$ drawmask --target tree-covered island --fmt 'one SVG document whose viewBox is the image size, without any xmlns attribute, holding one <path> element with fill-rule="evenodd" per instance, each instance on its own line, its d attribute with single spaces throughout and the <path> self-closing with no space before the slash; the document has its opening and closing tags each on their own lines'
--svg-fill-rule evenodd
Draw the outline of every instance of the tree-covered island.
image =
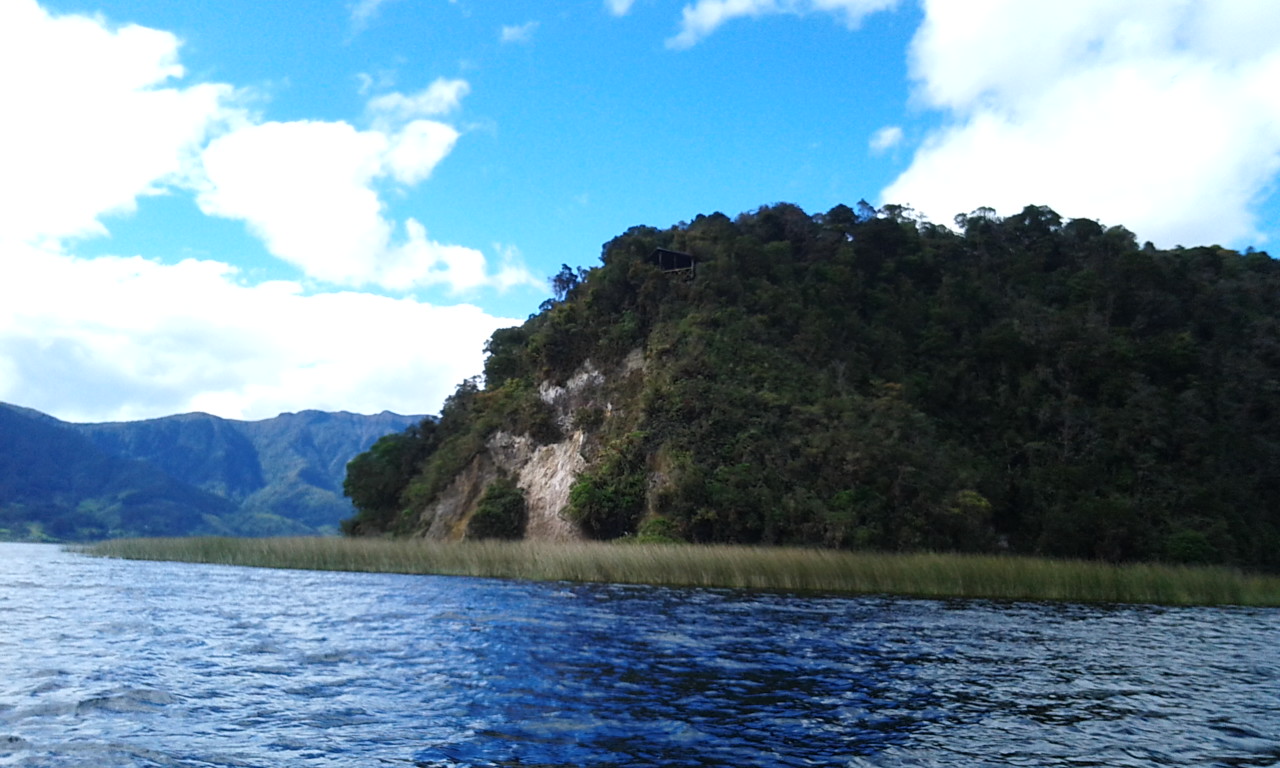
<svg viewBox="0 0 1280 768">
<path fill-rule="evenodd" d="M 463 382 L 436 418 L 384 438 L 349 464 L 345 488 L 359 512 L 343 524 L 348 534 L 426 535 L 432 538 L 587 538 L 810 545 L 849 549 L 995 551 L 1065 557 L 1225 564 L 1280 571 L 1280 266 L 1265 253 L 1210 247 L 1157 249 L 1126 230 L 1032 206 L 1002 220 L 986 209 L 957 217 L 955 229 L 919 220 L 906 208 L 861 204 L 811 216 L 792 204 L 767 206 L 731 219 L 718 213 L 665 229 L 636 226 L 604 245 L 600 267 L 563 270 L 551 280 L 555 296 L 521 326 L 494 332 L 482 378 Z"/>
</svg>

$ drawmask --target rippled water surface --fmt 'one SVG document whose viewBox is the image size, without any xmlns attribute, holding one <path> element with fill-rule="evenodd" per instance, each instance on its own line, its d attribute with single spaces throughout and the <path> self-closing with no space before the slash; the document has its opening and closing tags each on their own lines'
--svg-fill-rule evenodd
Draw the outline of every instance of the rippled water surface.
<svg viewBox="0 0 1280 768">
<path fill-rule="evenodd" d="M 819 766 L 908 765 L 1145 766 L 1168 765 L 1265 766 L 1280 764 L 1280 611 L 1077 606 L 819 597 L 741 592 L 512 582 L 436 577 L 302 572 L 91 559 L 43 545 L 0 544 L 0 765 L 41 766 Z"/>
</svg>

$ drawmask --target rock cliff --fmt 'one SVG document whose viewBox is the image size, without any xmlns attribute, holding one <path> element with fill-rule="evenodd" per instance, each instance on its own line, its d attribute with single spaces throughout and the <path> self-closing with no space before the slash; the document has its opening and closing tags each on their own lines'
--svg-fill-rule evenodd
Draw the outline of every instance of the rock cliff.
<svg viewBox="0 0 1280 768">
<path fill-rule="evenodd" d="M 458 540 L 466 537 L 467 525 L 488 486 L 503 475 L 513 478 L 525 497 L 527 516 L 524 538 L 532 540 L 563 541 L 583 538 L 582 530 L 565 516 L 571 488 L 587 466 L 587 457 L 600 448 L 600 436 L 607 421 L 623 418 L 623 410 L 615 406 L 613 397 L 619 386 L 643 374 L 643 355 L 636 349 L 606 375 L 589 360 L 562 384 L 543 381 L 537 393 L 563 437 L 557 441 L 541 444 L 529 435 L 498 430 L 486 439 L 483 450 L 475 456 L 436 499 L 420 512 L 415 527 L 424 537 L 442 540 Z M 596 413 L 595 419 L 582 415 Z"/>
</svg>

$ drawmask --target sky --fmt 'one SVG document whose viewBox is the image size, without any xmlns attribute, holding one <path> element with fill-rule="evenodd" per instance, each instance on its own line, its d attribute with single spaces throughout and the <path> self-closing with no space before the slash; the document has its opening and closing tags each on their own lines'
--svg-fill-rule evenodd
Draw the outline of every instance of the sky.
<svg viewBox="0 0 1280 768">
<path fill-rule="evenodd" d="M 732 216 L 780 201 L 820 214 L 839 204 L 906 205 L 936 224 L 987 205 L 1008 216 L 1030 204 L 1128 229 L 1161 247 L 1208 245 L 1280 251 L 1280 4 L 1270 0 L 555 0 L 524 4 L 458 0 L 219 0 L 0 0 L 0 399 L 72 421 L 132 420 L 195 411 L 248 420 L 307 409 L 434 414 L 460 381 L 482 371 L 484 342 L 495 329 L 520 323 L 550 295 L 548 278 L 562 266 L 597 266 L 602 244 L 637 224 L 665 227 L 718 211 Z"/>
</svg>

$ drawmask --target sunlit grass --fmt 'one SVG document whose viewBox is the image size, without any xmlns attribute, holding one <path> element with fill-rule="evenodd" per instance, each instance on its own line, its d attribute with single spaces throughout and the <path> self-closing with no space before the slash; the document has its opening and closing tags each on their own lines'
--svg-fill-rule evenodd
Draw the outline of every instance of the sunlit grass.
<svg viewBox="0 0 1280 768">
<path fill-rule="evenodd" d="M 280 568 L 451 575 L 551 581 L 603 582 L 864 594 L 887 594 L 934 598 L 974 598 L 1195 605 L 1280 605 L 1280 577 L 1250 574 L 1227 568 L 1135 564 L 1125 565 L 1006 556 L 858 553 L 818 549 L 642 544 L 506 542 L 494 541 L 451 543 L 411 540 L 320 538 L 173 538 L 112 540 L 82 547 L 81 551 L 97 556 L 144 560 L 162 560 Z"/>
</svg>

